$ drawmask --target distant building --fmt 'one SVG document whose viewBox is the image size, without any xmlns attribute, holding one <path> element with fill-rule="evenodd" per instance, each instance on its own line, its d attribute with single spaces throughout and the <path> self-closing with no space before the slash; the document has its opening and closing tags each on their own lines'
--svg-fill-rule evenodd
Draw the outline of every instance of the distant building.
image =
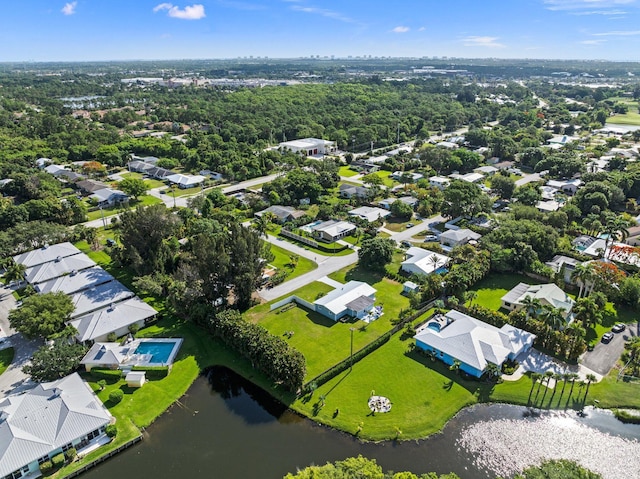
<svg viewBox="0 0 640 479">
<path fill-rule="evenodd" d="M 449 185 L 451 181 L 449 178 L 438 176 L 433 176 L 429 178 L 429 182 L 430 186 L 438 188 L 438 189 L 443 190 Z"/>
<path fill-rule="evenodd" d="M 278 145 L 278 149 L 287 150 L 296 153 L 300 152 L 307 156 L 325 155 L 334 152 L 336 148 L 335 142 L 314 138 L 306 138 L 297 140 L 283 142 Z"/>
<path fill-rule="evenodd" d="M 174 174 L 165 177 L 165 181 L 166 180 L 182 189 L 190 188 L 198 186 L 202 184 L 206 180 L 205 176 L 199 175 Z"/>
<path fill-rule="evenodd" d="M 364 186 L 360 186 L 347 184 L 344 183 L 339 185 L 339 193 L 342 198 L 350 199 L 356 197 L 356 198 L 365 199 L 369 197 L 371 193 L 371 191 L 368 187 Z"/>
<path fill-rule="evenodd" d="M 401 270 L 409 274 L 422 275 L 428 275 L 443 269 L 450 263 L 450 257 L 421 248 L 415 247 L 411 247 L 406 252 L 407 258 L 401 264 Z"/>
<path fill-rule="evenodd" d="M 329 220 L 312 227 L 312 234 L 317 238 L 323 241 L 331 243 L 348 236 L 356 230 L 356 226 L 351 223 L 344 221 Z"/>
<path fill-rule="evenodd" d="M 354 209 L 348 212 L 348 215 L 361 217 L 369 222 L 373 222 L 379 219 L 382 220 L 391 214 L 390 211 L 381 208 L 364 206 L 359 208 Z"/>
<path fill-rule="evenodd" d="M 272 205 L 264 210 L 255 213 L 255 217 L 262 217 L 265 213 L 270 213 L 274 215 L 279 223 L 283 223 L 295 220 L 305 215 L 305 211 L 300 210 L 287 206 L 276 205 Z"/>
<path fill-rule="evenodd" d="M 374 306 L 376 290 L 368 284 L 360 281 L 352 281 L 332 291 L 314 302 L 317 312 L 335 321 L 337 321 L 345 316 L 351 316 L 359 319 L 365 316 Z"/>
<path fill-rule="evenodd" d="M 569 323 L 571 320 L 571 311 L 575 301 L 559 287 L 553 283 L 536 285 L 531 285 L 524 283 L 519 283 L 501 298 L 502 307 L 508 310 L 519 310 L 524 306 L 523 300 L 528 297 L 536 299 L 543 305 L 562 310 L 565 318 Z"/>
<path fill-rule="evenodd" d="M 124 203 L 129 202 L 129 196 L 125 193 L 119 190 L 109 188 L 106 188 L 95 191 L 89 198 L 95 200 L 100 207 L 110 207 Z"/>
<path fill-rule="evenodd" d="M 482 235 L 471 230 L 464 228 L 462 229 L 454 230 L 450 230 L 446 231 L 440 235 L 440 243 L 446 246 L 453 247 L 463 245 L 468 243 L 471 241 L 476 241 L 481 238 Z"/>
</svg>

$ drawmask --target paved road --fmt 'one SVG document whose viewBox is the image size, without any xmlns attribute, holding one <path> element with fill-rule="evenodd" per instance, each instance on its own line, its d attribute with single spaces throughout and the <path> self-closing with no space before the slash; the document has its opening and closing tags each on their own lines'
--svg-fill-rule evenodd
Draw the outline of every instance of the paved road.
<svg viewBox="0 0 640 479">
<path fill-rule="evenodd" d="M 533 173 L 535 174 L 525 174 L 522 178 L 518 179 L 515 183 L 516 186 L 522 186 L 528 183 L 541 181 L 542 180 L 541 176 L 537 173 Z"/>
<path fill-rule="evenodd" d="M 403 231 L 396 233 L 390 237 L 399 243 L 404 240 L 408 240 L 414 236 L 422 232 L 429 230 L 432 223 L 440 223 L 446 220 L 440 215 L 436 215 L 416 224 L 414 227 L 408 228 Z"/>
<path fill-rule="evenodd" d="M 600 342 L 596 345 L 593 351 L 587 352 L 582 356 L 581 364 L 601 375 L 606 376 L 616 363 L 620 357 L 624 349 L 624 344 L 630 337 L 638 335 L 638 325 L 631 325 L 631 327 L 627 326 L 627 329 L 621 333 L 615 334 L 613 339 L 607 344 Z"/>
<path fill-rule="evenodd" d="M 31 382 L 26 374 L 22 373 L 22 367 L 26 365 L 30 359 L 33 353 L 41 344 L 39 341 L 28 341 L 21 334 L 17 333 L 10 328 L 7 317 L 10 310 L 15 308 L 16 302 L 9 289 L 2 287 L 0 290 L 0 326 L 7 337 L 7 339 L 1 348 L 13 346 L 15 351 L 13 362 L 0 377 L 0 398 L 34 387 L 35 383 Z"/>
</svg>

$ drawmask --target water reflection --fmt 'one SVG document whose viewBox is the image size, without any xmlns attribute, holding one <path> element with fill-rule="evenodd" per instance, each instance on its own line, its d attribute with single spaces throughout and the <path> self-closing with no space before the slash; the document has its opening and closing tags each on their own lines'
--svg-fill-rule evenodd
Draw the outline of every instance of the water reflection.
<svg viewBox="0 0 640 479">
<path fill-rule="evenodd" d="M 615 454 L 615 462 L 629 475 L 605 476 L 612 478 L 640 477 L 634 457 L 640 457 L 640 449 L 635 438 L 640 437 L 640 426 L 624 425 L 608 414 L 594 411 L 584 418 L 577 418 L 574 413 L 543 413 L 539 418 L 524 408 L 502 405 L 482 405 L 463 411 L 447 425 L 443 432 L 425 440 L 400 443 L 364 444 L 350 436 L 320 426 L 289 411 L 263 391 L 224 368 L 214 368 L 195 382 L 185 397 L 146 431 L 144 441 L 85 474 L 88 479 L 111 479 L 115 477 L 153 477 L 159 479 L 180 477 L 201 478 L 281 478 L 288 472 L 314 464 L 321 464 L 360 454 L 375 459 L 386 470 L 409 470 L 418 474 L 433 471 L 440 474 L 454 472 L 464 479 L 492 479 L 499 473 L 506 476 L 524 463 L 505 462 L 504 457 L 512 457 L 516 450 L 518 457 L 538 461 L 535 445 L 553 444 L 561 451 L 571 451 L 583 464 L 592 454 L 591 445 L 597 445 L 609 454 L 621 447 L 628 459 Z"/>
</svg>

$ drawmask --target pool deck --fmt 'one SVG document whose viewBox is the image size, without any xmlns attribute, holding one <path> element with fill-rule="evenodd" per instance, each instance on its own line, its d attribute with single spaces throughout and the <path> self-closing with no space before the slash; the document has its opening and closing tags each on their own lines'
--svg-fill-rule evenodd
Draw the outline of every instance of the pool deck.
<svg viewBox="0 0 640 479">
<path fill-rule="evenodd" d="M 126 369 L 130 369 L 134 367 L 167 367 L 171 366 L 183 342 L 183 338 L 141 338 L 122 343 L 95 343 L 80 362 L 88 372 L 93 368 Z M 173 343 L 174 345 L 166 361 L 162 362 L 152 362 L 153 354 L 137 353 L 137 348 L 143 343 Z"/>
</svg>

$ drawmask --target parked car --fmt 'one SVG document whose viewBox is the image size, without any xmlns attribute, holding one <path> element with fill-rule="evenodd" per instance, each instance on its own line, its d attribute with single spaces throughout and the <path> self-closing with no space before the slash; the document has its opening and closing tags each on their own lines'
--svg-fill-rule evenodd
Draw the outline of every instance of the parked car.
<svg viewBox="0 0 640 479">
<path fill-rule="evenodd" d="M 408 248 L 409 248 L 413 245 L 408 241 L 405 240 L 401 242 L 401 246 Z"/>
<path fill-rule="evenodd" d="M 613 339 L 614 335 L 612 332 L 606 332 L 602 337 L 601 342 L 606 344 L 610 342 Z"/>
<path fill-rule="evenodd" d="M 23 301 L 22 300 L 18 300 L 16 303 L 16 308 L 20 308 L 23 304 Z"/>
<path fill-rule="evenodd" d="M 415 224 L 410 222 L 406 224 L 406 228 L 410 228 L 414 226 L 414 225 Z"/>
<path fill-rule="evenodd" d="M 619 324 L 614 325 L 611 330 L 614 333 L 619 333 L 625 330 L 626 329 L 626 325 L 622 323 L 617 323 Z"/>
<path fill-rule="evenodd" d="M 112 247 L 116 245 L 116 241 L 115 240 L 111 238 L 107 238 L 106 241 L 107 246 L 108 246 Z"/>
<path fill-rule="evenodd" d="M 424 242 L 436 242 L 438 241 L 438 237 L 435 235 L 426 235 L 424 239 Z"/>
</svg>

